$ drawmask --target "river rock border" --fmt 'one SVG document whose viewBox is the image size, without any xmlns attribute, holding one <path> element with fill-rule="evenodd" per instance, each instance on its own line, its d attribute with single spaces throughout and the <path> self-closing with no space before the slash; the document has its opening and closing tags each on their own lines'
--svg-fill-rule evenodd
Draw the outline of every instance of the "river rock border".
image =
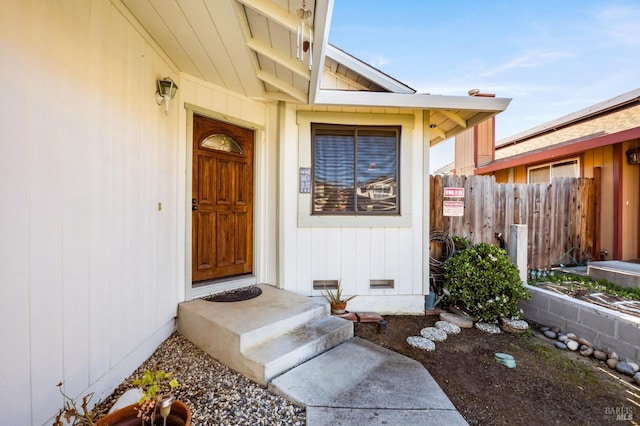
<svg viewBox="0 0 640 426">
<path fill-rule="evenodd" d="M 451 313 L 444 313 L 440 314 L 440 321 L 436 322 L 434 327 L 425 327 L 420 332 L 421 336 L 410 336 L 405 339 L 410 346 L 429 351 L 433 351 L 437 348 L 435 342 L 441 342 L 447 339 L 448 334 L 459 334 L 463 328 L 471 328 L 475 325 L 470 319 Z M 502 322 L 504 330 L 513 333 L 520 333 L 527 330 L 529 327 L 527 322 L 522 320 L 505 320 Z M 486 323 L 476 322 L 475 327 L 484 332 L 491 334 L 497 334 L 501 332 L 500 328 L 496 325 Z"/>
<path fill-rule="evenodd" d="M 590 341 L 571 332 L 564 332 L 559 326 L 547 326 L 541 325 L 537 328 L 545 337 L 553 341 L 555 347 L 561 350 L 566 350 L 578 352 L 582 356 L 604 362 L 610 369 L 614 369 L 618 372 L 633 378 L 636 384 L 640 385 L 640 365 L 636 362 L 629 360 L 621 361 L 619 356 L 615 351 L 609 350 L 608 351 L 595 347 Z"/>
</svg>

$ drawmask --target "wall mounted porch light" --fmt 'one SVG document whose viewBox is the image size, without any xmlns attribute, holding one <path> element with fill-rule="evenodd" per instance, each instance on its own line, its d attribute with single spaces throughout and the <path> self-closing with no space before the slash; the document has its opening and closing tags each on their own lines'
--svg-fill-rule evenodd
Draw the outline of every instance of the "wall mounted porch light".
<svg viewBox="0 0 640 426">
<path fill-rule="evenodd" d="M 627 160 L 629 165 L 640 165 L 640 147 L 635 147 L 626 151 Z"/>
<path fill-rule="evenodd" d="M 170 77 L 166 77 L 157 81 L 156 103 L 160 106 L 164 101 L 165 105 L 165 114 L 168 114 L 170 100 L 173 99 L 178 89 L 178 87 Z"/>
</svg>

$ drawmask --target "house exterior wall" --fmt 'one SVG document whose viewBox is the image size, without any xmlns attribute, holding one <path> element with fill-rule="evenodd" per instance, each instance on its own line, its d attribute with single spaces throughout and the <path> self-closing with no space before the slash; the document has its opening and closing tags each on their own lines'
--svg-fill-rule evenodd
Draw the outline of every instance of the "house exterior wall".
<svg viewBox="0 0 640 426">
<path fill-rule="evenodd" d="M 486 164 L 493 160 L 494 152 L 495 128 L 495 119 L 491 118 L 480 123 L 466 130 L 455 137 L 454 146 L 454 171 L 456 175 L 463 176 L 470 176 L 474 174 L 476 168 Z"/>
<path fill-rule="evenodd" d="M 494 159 L 495 124 L 495 117 L 484 121 L 473 127 L 476 134 L 475 143 L 477 144 L 476 149 L 476 159 L 478 167 L 485 165 Z"/>
<path fill-rule="evenodd" d="M 475 168 L 475 141 L 474 143 L 475 135 L 474 128 L 470 128 L 459 134 L 455 137 L 454 146 L 454 173 L 457 175 L 464 176 L 473 175 Z"/>
<path fill-rule="evenodd" d="M 178 102 L 173 102 L 168 116 L 155 100 L 156 79 L 169 75 L 177 80 L 176 70 L 118 2 L 99 1 L 5 1 L 0 16 L 0 54 L 3 59 L 0 75 L 8 84 L 0 103 L 0 145 L 0 186 L 0 252 L 2 256 L 0 307 L 6 319 L 1 331 L 0 397 L 5 424 L 46 424 L 63 404 L 55 385 L 63 380 L 66 393 L 74 398 L 95 391 L 94 401 L 105 397 L 172 332 L 177 302 L 184 299 L 179 253 L 181 229 L 179 222 L 179 171 Z"/>
<path fill-rule="evenodd" d="M 63 3 L 10 1 L 2 5 L 0 51 L 4 62 L 0 74 L 10 84 L 1 102 L 0 138 L 3 148 L 0 158 L 1 241 L 0 306 L 12 325 L 1 328 L 0 337 L 12 345 L 3 345 L 0 384 L 5 420 L 12 424 L 49 424 L 62 403 L 55 385 L 63 380 L 65 392 L 75 399 L 93 391 L 95 400 L 104 398 L 173 332 L 177 303 L 192 297 L 190 278 L 191 138 L 188 119 L 195 111 L 255 130 L 255 279 L 303 294 L 321 297 L 312 287 L 312 279 L 342 279 L 347 293 L 360 295 L 352 302 L 353 309 L 411 313 L 423 312 L 426 273 L 425 237 L 429 232 L 424 213 L 429 194 L 424 182 L 429 147 L 423 111 L 378 108 L 300 107 L 282 102 L 257 102 L 180 73 L 119 1 L 89 0 Z M 306 114 L 307 119 L 328 118 L 335 123 L 402 124 L 402 217 L 389 220 L 358 220 L 354 223 L 315 224 L 303 218 L 304 197 L 297 193 L 299 167 L 309 166 L 309 139 L 299 121 Z M 167 115 L 155 102 L 156 80 L 169 75 L 180 87 Z M 394 279 L 393 290 L 370 290 L 369 279 Z"/>
<path fill-rule="evenodd" d="M 354 91 L 367 90 L 367 88 L 361 85 L 357 84 L 352 80 L 347 79 L 343 76 L 336 74 L 325 68 L 323 71 L 321 87 L 322 89 L 333 90 L 350 90 Z"/>
<path fill-rule="evenodd" d="M 422 183 L 423 163 L 423 133 L 422 111 L 401 111 L 394 109 L 297 107 L 290 105 L 284 112 L 286 129 L 281 152 L 281 248 L 281 282 L 284 288 L 305 295 L 320 296 L 321 292 L 313 289 L 313 280 L 340 280 L 346 294 L 359 295 L 349 303 L 352 310 L 374 310 L 381 313 L 400 312 L 411 313 L 424 312 L 423 284 L 423 192 Z M 299 167 L 311 167 L 311 151 L 310 126 L 312 122 L 343 124 L 402 125 L 401 154 L 401 217 L 318 217 L 310 214 L 311 195 L 298 192 Z M 388 290 L 370 289 L 370 279 L 393 279 L 396 287 Z"/>
<path fill-rule="evenodd" d="M 622 211 L 622 233 L 627 237 L 622 238 L 622 259 L 624 260 L 640 258 L 639 244 L 640 234 L 639 229 L 640 207 L 640 165 L 629 165 L 625 154 L 628 149 L 640 145 L 640 141 L 629 141 L 622 144 L 622 179 L 621 204 L 619 207 Z"/>
</svg>

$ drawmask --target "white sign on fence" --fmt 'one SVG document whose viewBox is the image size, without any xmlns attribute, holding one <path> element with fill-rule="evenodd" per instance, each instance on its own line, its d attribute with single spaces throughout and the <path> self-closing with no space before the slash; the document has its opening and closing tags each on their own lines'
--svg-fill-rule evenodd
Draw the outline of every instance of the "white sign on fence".
<svg viewBox="0 0 640 426">
<path fill-rule="evenodd" d="M 452 201 L 445 200 L 443 203 L 443 216 L 463 216 L 464 208 L 464 201 Z"/>
</svg>

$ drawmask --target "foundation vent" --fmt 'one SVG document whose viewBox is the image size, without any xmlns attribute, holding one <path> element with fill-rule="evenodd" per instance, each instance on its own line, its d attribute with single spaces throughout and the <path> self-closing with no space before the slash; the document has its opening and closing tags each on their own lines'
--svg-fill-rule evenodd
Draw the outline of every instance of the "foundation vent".
<svg viewBox="0 0 640 426">
<path fill-rule="evenodd" d="M 338 287 L 338 280 L 313 280 L 313 290 L 336 290 Z"/>
<path fill-rule="evenodd" d="M 394 280 L 392 279 L 379 279 L 375 280 L 370 280 L 370 289 L 394 289 Z"/>
</svg>

